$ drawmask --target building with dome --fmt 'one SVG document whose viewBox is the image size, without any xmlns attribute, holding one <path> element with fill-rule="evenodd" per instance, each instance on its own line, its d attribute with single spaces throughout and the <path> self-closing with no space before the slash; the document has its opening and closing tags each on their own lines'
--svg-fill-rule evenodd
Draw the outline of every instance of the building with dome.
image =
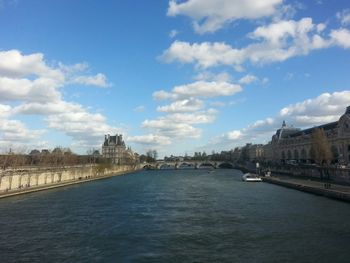
<svg viewBox="0 0 350 263">
<path fill-rule="evenodd" d="M 302 130 L 288 125 L 284 122 L 272 137 L 271 142 L 263 146 L 264 158 L 267 161 L 286 163 L 312 163 L 311 145 L 312 143 L 311 136 L 314 130 L 317 128 L 324 130 L 331 148 L 333 156 L 333 163 L 346 164 L 350 164 L 350 106 L 348 106 L 344 114 L 336 121 L 315 127 Z"/>
</svg>

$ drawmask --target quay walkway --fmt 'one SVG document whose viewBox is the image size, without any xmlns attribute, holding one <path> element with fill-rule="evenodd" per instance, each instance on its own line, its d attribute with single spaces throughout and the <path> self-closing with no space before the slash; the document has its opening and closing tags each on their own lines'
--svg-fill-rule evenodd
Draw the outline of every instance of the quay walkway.
<svg viewBox="0 0 350 263">
<path fill-rule="evenodd" d="M 350 202 L 350 186 L 337 184 L 329 181 L 319 181 L 308 179 L 297 178 L 286 176 L 273 176 L 269 177 L 264 177 L 262 181 L 266 182 L 286 187 L 306 192 L 339 200 L 347 202 Z"/>
<path fill-rule="evenodd" d="M 134 171 L 120 171 L 122 172 L 117 172 L 105 175 L 94 177 L 80 179 L 62 182 L 51 183 L 46 185 L 34 186 L 26 188 L 17 189 L 5 191 L 1 191 L 0 194 L 0 199 L 19 195 L 32 193 L 62 187 L 89 182 L 93 181 L 98 180 L 106 179 L 114 176 L 125 175 L 129 173 L 136 172 Z"/>
</svg>

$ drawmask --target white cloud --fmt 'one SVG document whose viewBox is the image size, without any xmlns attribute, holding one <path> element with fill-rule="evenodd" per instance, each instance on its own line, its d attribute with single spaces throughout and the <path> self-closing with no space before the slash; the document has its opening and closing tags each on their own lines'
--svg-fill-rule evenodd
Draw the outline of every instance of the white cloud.
<svg viewBox="0 0 350 263">
<path fill-rule="evenodd" d="M 37 115 L 35 116 L 43 115 L 45 123 L 47 124 L 47 128 L 60 131 L 73 138 L 76 147 L 77 146 L 85 145 L 87 147 L 98 147 L 104 134 L 109 133 L 122 133 L 122 129 L 110 126 L 106 122 L 106 118 L 102 115 L 98 113 L 92 113 L 90 112 L 80 104 L 61 101 L 54 103 L 51 102 L 47 103 L 25 103 L 13 108 L 11 112 L 15 114 Z"/>
<path fill-rule="evenodd" d="M 305 9 L 305 5 L 303 3 L 295 1 L 293 3 L 287 4 L 286 1 L 282 1 L 285 3 L 283 5 L 279 6 L 278 11 L 277 13 L 276 11 L 272 18 L 273 21 L 278 21 L 282 20 L 291 19 L 295 16 L 298 10 L 300 10 Z"/>
<path fill-rule="evenodd" d="M 227 104 L 225 102 L 219 101 L 215 101 L 208 103 L 213 107 L 225 107 Z"/>
<path fill-rule="evenodd" d="M 105 75 L 101 73 L 96 74 L 98 75 L 92 76 L 78 76 L 73 79 L 73 83 L 76 83 L 86 85 L 90 85 L 100 87 L 107 87 L 111 85 L 108 82 L 107 84 L 107 79 Z"/>
<path fill-rule="evenodd" d="M 0 51 L 0 101 L 8 104 L 0 104 L 0 141 L 1 145 L 12 144 L 33 145 L 33 141 L 39 141 L 39 138 L 46 130 L 51 129 L 61 131 L 72 138 L 76 145 L 86 145 L 95 146 L 100 144 L 101 139 L 106 132 L 115 132 L 121 130 L 108 125 L 104 116 L 97 113 L 92 113 L 85 107 L 77 103 L 68 102 L 64 101 L 61 91 L 61 88 L 74 82 L 84 85 L 103 86 L 108 86 L 106 77 L 100 73 L 94 76 L 85 75 L 81 75 L 89 66 L 85 63 L 79 63 L 71 66 L 60 63 L 55 66 L 48 65 L 44 58 L 44 54 L 38 53 L 23 55 L 19 50 L 11 50 L 9 51 Z M 44 129 L 32 130 L 26 127 L 25 120 L 21 121 L 15 119 L 17 114 L 34 115 L 39 119 L 40 115 L 48 126 Z M 12 107 L 9 105 L 17 105 Z"/>
<path fill-rule="evenodd" d="M 7 105 L 0 104 L 0 119 L 9 117 L 11 114 L 12 110 L 11 106 Z"/>
<path fill-rule="evenodd" d="M 160 58 L 164 61 L 168 63 L 178 61 L 182 63 L 195 63 L 197 67 L 205 69 L 211 67 L 222 65 L 237 65 L 241 64 L 244 59 L 244 55 L 242 51 L 238 49 L 232 49 L 231 46 L 221 42 L 210 43 L 210 42 L 197 43 L 191 44 L 187 42 L 175 41 L 171 45 L 167 50 L 165 50 Z"/>
<path fill-rule="evenodd" d="M 198 81 L 206 81 L 223 82 L 231 82 L 231 75 L 226 72 L 222 72 L 218 74 L 215 74 L 211 72 L 207 71 L 202 71 L 195 76 L 194 79 Z"/>
<path fill-rule="evenodd" d="M 235 69 L 240 69 L 244 63 L 263 64 L 275 62 L 281 62 L 293 57 L 298 56 L 306 55 L 314 50 L 328 48 L 332 46 L 340 46 L 344 48 L 350 48 L 350 31 L 346 29 L 342 29 L 332 30 L 328 37 L 324 36 L 325 24 L 314 24 L 311 18 L 303 18 L 298 21 L 292 20 L 275 22 L 266 26 L 260 26 L 248 35 L 252 41 L 256 41 L 242 48 L 234 48 L 227 44 L 222 42 L 213 42 L 191 43 L 179 41 L 173 42 L 169 48 L 163 52 L 160 58 L 166 63 L 177 62 L 188 64 L 194 64 L 196 68 L 203 69 L 220 66 L 229 66 Z"/>
<path fill-rule="evenodd" d="M 242 90 L 241 86 L 223 81 L 198 81 L 185 85 L 176 86 L 169 92 L 161 90 L 153 93 L 153 98 L 157 100 L 172 100 L 173 102 L 167 105 L 157 107 L 157 111 L 167 113 L 167 115 L 151 120 L 145 120 L 142 125 L 143 128 L 151 129 L 153 134 L 169 137 L 173 140 L 185 140 L 191 138 L 200 138 L 202 130 L 194 126 L 196 125 L 212 123 L 216 118 L 217 110 L 213 109 L 205 109 L 204 99 L 223 96 L 231 96 Z M 217 75 L 209 73 L 208 72 L 209 78 L 215 78 Z M 226 73 L 222 77 L 227 79 Z"/>
<path fill-rule="evenodd" d="M 342 28 L 337 30 L 332 30 L 331 34 L 330 34 L 332 39 L 335 44 L 340 46 L 344 48 L 350 48 L 350 31 L 347 29 Z"/>
<path fill-rule="evenodd" d="M 150 146 L 164 146 L 169 145 L 172 143 L 170 138 L 169 137 L 151 134 L 146 134 L 148 135 L 132 136 L 127 137 L 127 139 L 128 141 L 143 145 Z"/>
<path fill-rule="evenodd" d="M 269 141 L 278 128 L 280 128 L 284 119 L 287 123 L 287 125 L 293 125 L 294 127 L 307 128 L 335 121 L 337 121 L 342 114 L 344 114 L 346 107 L 350 105 L 350 91 L 340 91 L 342 92 L 324 93 L 314 98 L 297 103 L 289 105 L 281 109 L 279 113 L 273 118 L 270 117 L 262 120 L 258 120 L 244 128 L 237 130 L 230 131 L 220 136 L 216 137 L 213 141 L 214 144 L 229 145 L 243 145 L 250 142 L 261 143 Z"/>
<path fill-rule="evenodd" d="M 153 98 L 156 100 L 167 100 L 169 99 L 174 100 L 178 97 L 176 96 L 178 95 L 170 93 L 163 90 L 159 90 L 161 91 L 157 91 L 153 93 Z"/>
<path fill-rule="evenodd" d="M 211 123 L 215 120 L 217 112 L 217 111 L 213 109 L 211 109 L 204 111 L 200 111 L 193 113 L 176 113 L 168 115 L 167 118 L 168 119 L 174 122 L 178 123 L 197 124 L 204 124 Z"/>
<path fill-rule="evenodd" d="M 314 24 L 311 18 L 306 17 L 301 19 L 298 21 L 293 20 L 283 21 L 279 21 L 266 26 L 261 26 L 254 30 L 249 36 L 254 39 L 260 39 L 268 43 L 270 47 L 286 48 L 291 47 L 298 48 L 300 53 L 302 50 L 307 51 L 308 49 L 312 49 L 312 44 L 311 37 L 317 35 L 316 31 L 320 30 L 325 28 L 325 24 Z M 307 45 L 304 48 L 303 45 Z"/>
<path fill-rule="evenodd" d="M 35 115 L 49 115 L 62 113 L 67 112 L 73 112 L 81 110 L 81 105 L 67 102 L 60 100 L 59 101 L 43 103 L 35 102 L 25 103 L 20 105 L 13 108 L 13 112 L 16 114 Z"/>
<path fill-rule="evenodd" d="M 24 123 L 20 121 L 16 120 L 0 119 L 0 142 L 4 145 L 14 143 L 19 143 L 25 145 L 34 140 L 38 140 L 41 135 L 46 131 L 44 130 L 32 130 L 28 129 Z"/>
<path fill-rule="evenodd" d="M 52 79 L 41 77 L 34 80 L 23 78 L 16 78 L 2 77 L 0 73 L 0 95 L 1 93 L 0 101 L 16 101 L 20 100 L 25 101 L 34 101 L 41 102 L 52 101 L 56 101 L 61 98 L 61 94 L 57 89 L 61 84 Z"/>
<path fill-rule="evenodd" d="M 279 113 L 273 118 L 269 118 L 255 122 L 253 125 L 248 126 L 248 130 L 255 132 L 259 129 L 266 131 L 270 130 L 272 132 L 281 125 L 282 121 L 286 120 L 288 125 L 292 125 L 295 127 L 306 128 L 315 126 L 338 120 L 340 116 L 344 113 L 346 108 L 350 103 L 350 91 L 341 91 L 343 92 L 324 93 L 314 98 L 305 100 L 301 102 L 289 105 L 281 109 Z"/>
<path fill-rule="evenodd" d="M 184 2 L 178 3 L 174 0 L 170 0 L 167 15 L 172 16 L 182 15 L 189 16 L 193 21 L 193 25 L 196 32 L 202 34 L 202 33 L 213 32 L 221 28 L 227 23 L 241 19 L 257 19 L 273 15 L 277 11 L 277 7 L 282 4 L 283 0 L 266 0 L 262 1 L 258 0 L 189 0 Z"/>
<path fill-rule="evenodd" d="M 49 128 L 57 130 L 62 132 L 73 138 L 77 144 L 86 145 L 90 145 L 90 147 L 95 147 L 99 146 L 104 134 L 109 133 L 113 134 L 118 133 L 122 133 L 122 130 L 120 128 L 112 127 L 106 123 L 106 118 L 102 115 L 98 113 L 91 113 L 81 106 L 74 111 L 66 111 L 62 113 L 54 114 L 50 115 L 45 118 Z"/>
<path fill-rule="evenodd" d="M 250 130 L 260 129 L 261 127 L 273 125 L 275 122 L 276 121 L 272 118 L 265 118 L 267 119 L 255 121 L 253 124 L 247 125 L 249 126 L 245 129 L 247 130 L 252 129 Z"/>
<path fill-rule="evenodd" d="M 204 102 L 198 99 L 184 99 L 186 100 L 182 100 L 176 101 L 170 104 L 171 105 L 161 106 L 157 107 L 157 111 L 162 112 L 174 113 L 175 112 L 190 112 L 197 111 L 203 108 L 204 106 Z"/>
<path fill-rule="evenodd" d="M 242 135 L 241 131 L 237 130 L 234 130 L 227 133 L 227 138 L 230 140 L 236 140 L 242 137 Z"/>
<path fill-rule="evenodd" d="M 0 76 L 12 78 L 21 78 L 30 75 L 43 76 L 62 82 L 64 81 L 64 76 L 60 70 L 52 68 L 46 65 L 43 59 L 44 55 L 41 53 L 36 53 L 28 55 L 22 55 L 20 51 L 16 50 L 10 50 L 8 51 L 0 51 Z"/>
<path fill-rule="evenodd" d="M 156 134 L 174 139 L 199 138 L 201 135 L 201 130 L 192 126 L 192 125 L 185 123 L 179 123 L 175 122 L 169 118 L 160 117 L 160 118 L 153 120 L 146 120 L 142 123 L 142 127 L 154 130 Z"/>
<path fill-rule="evenodd" d="M 58 64 L 59 69 L 66 75 L 73 75 L 77 73 L 83 72 L 89 68 L 89 67 L 88 63 L 84 62 L 85 63 L 78 63 L 71 65 L 66 65 L 60 62 Z"/>
<path fill-rule="evenodd" d="M 322 23 L 318 23 L 320 24 L 317 24 L 316 28 L 318 33 L 320 33 L 326 29 L 326 24 Z"/>
<path fill-rule="evenodd" d="M 312 124 L 314 125 L 321 124 L 330 120 L 330 119 L 335 120 L 342 114 L 345 109 L 350 103 L 350 91 L 342 91 L 344 92 L 324 93 L 315 98 L 306 100 L 302 102 L 290 105 L 280 110 L 280 116 L 283 118 L 294 118 L 300 121 L 295 123 L 299 125 L 305 126 L 305 124 Z"/>
<path fill-rule="evenodd" d="M 246 75 L 239 80 L 239 83 L 245 85 L 250 84 L 257 81 L 259 79 L 256 76 L 249 74 L 247 75 Z"/>
<path fill-rule="evenodd" d="M 142 105 L 138 106 L 133 109 L 133 111 L 138 112 L 144 112 L 146 109 L 146 107 Z"/>
<path fill-rule="evenodd" d="M 205 109 L 204 99 L 226 96 L 231 96 L 241 91 L 242 90 L 241 86 L 224 81 L 205 81 L 201 80 L 196 82 L 184 85 L 176 86 L 169 92 L 161 90 L 153 93 L 153 98 L 157 100 L 172 100 L 173 102 L 167 105 L 157 107 L 157 111 L 167 113 L 167 115 L 151 120 L 145 120 L 142 125 L 143 128 L 151 129 L 153 134 L 169 137 L 173 140 L 184 140 L 192 138 L 200 138 L 202 130 L 196 127 L 196 125 L 212 123 L 216 118 L 218 111 L 214 109 Z M 230 77 L 227 73 L 215 74 L 208 72 L 201 72 L 204 74 L 199 78 L 208 79 L 219 79 L 225 80 Z"/>
<path fill-rule="evenodd" d="M 195 125 L 212 123 L 215 120 L 217 112 L 215 109 L 210 109 L 206 110 L 187 113 L 174 113 L 151 120 L 145 120 L 142 124 L 143 128 L 152 130 L 152 138 L 156 136 L 160 138 L 166 138 L 166 142 L 170 141 L 172 144 L 176 141 L 183 141 L 189 139 L 197 139 L 201 137 L 202 130 L 193 126 Z"/>
<path fill-rule="evenodd" d="M 243 89 L 239 85 L 233 84 L 226 82 L 213 82 L 199 81 L 185 85 L 178 86 L 174 87 L 171 93 L 163 91 L 158 91 L 153 94 L 153 97 L 157 99 L 178 99 L 194 97 L 198 97 L 205 98 L 223 96 L 231 96 L 241 91 Z"/>
<path fill-rule="evenodd" d="M 350 24 L 350 9 L 346 9 L 342 10 L 343 11 L 337 13 L 336 16 L 340 21 L 343 26 L 346 26 Z"/>
</svg>

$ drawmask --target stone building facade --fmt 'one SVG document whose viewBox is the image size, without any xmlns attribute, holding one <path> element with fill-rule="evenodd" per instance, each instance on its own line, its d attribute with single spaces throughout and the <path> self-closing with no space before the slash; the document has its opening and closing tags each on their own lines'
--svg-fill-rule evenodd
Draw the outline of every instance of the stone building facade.
<svg viewBox="0 0 350 263">
<path fill-rule="evenodd" d="M 281 128 L 276 131 L 272 138 L 271 142 L 264 146 L 264 159 L 267 161 L 290 163 L 294 162 L 299 163 L 309 163 L 313 162 L 312 158 L 311 149 L 312 142 L 311 135 L 316 128 L 323 129 L 327 137 L 333 156 L 333 162 L 346 165 L 350 163 L 350 105 L 339 119 L 340 120 L 334 122 L 303 130 L 289 126 L 288 127 L 284 121 Z"/>
<path fill-rule="evenodd" d="M 263 151 L 263 145 L 261 144 L 251 144 L 250 146 L 249 144 L 248 150 L 249 156 L 249 160 L 253 162 L 257 162 L 261 160 L 262 160 L 264 152 Z"/>
<path fill-rule="evenodd" d="M 128 164 L 132 164 L 137 162 L 137 154 L 133 153 L 133 151 L 129 147 L 127 148 L 121 134 L 120 135 L 116 134 L 117 135 L 113 136 L 109 135 L 105 135 L 105 139 L 103 144 L 102 147 L 102 156 L 105 158 L 109 159 L 112 164 L 123 165 Z"/>
<path fill-rule="evenodd" d="M 232 152 L 230 155 L 232 161 L 236 162 L 239 161 L 243 161 L 258 162 L 264 160 L 264 145 L 262 144 L 257 144 L 247 143 L 245 146 L 241 147 L 236 147 Z"/>
</svg>

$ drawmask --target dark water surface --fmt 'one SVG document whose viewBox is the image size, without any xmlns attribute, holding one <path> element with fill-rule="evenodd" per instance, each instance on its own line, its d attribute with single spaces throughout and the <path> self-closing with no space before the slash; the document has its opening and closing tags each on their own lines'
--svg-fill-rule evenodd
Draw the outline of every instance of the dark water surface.
<svg viewBox="0 0 350 263">
<path fill-rule="evenodd" d="M 194 262 L 350 262 L 350 204 L 340 202 L 265 183 L 241 183 L 241 173 L 234 170 L 216 170 L 211 173 L 204 170 L 168 170 L 166 171 L 146 171 L 73 186 L 0 200 L 0 262 Z"/>
</svg>

